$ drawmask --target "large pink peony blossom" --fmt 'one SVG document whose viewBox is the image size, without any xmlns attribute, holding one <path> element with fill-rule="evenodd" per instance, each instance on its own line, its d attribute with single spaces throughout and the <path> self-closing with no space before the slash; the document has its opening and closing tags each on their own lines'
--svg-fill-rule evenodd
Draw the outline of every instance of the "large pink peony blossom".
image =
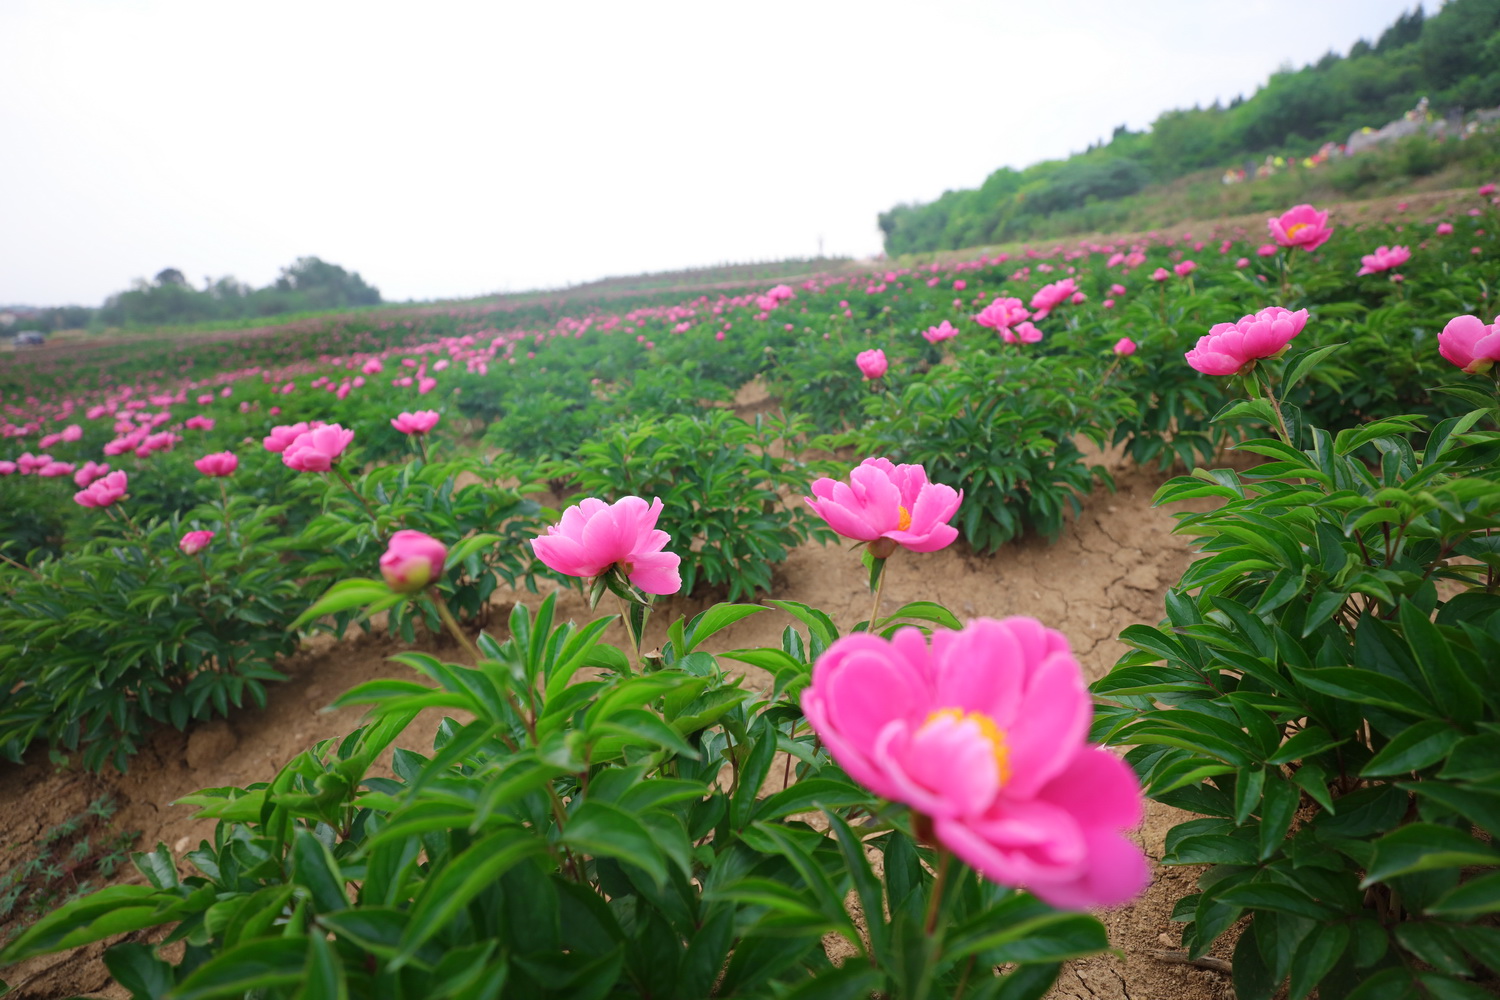
<svg viewBox="0 0 1500 1000">
<path fill-rule="evenodd" d="M 882 796 L 908 805 L 927 820 L 936 840 L 990 880 L 1028 889 L 1051 905 L 1077 909 L 1126 903 L 1146 887 L 1149 871 L 1141 849 L 1124 834 L 1142 821 L 1142 799 L 1138 779 L 1124 762 L 1109 752 L 1085 744 L 1093 709 L 1080 669 L 1062 635 L 1029 618 L 976 619 L 960 632 L 936 631 L 929 642 L 918 628 L 901 629 L 889 641 L 864 632 L 837 640 L 816 662 L 801 708 L 832 757 L 857 781 Z"/>
<path fill-rule="evenodd" d="M 1489 371 L 1496 362 L 1500 362 L 1500 330 L 1496 326 L 1484 324 L 1479 318 L 1471 315 L 1463 315 L 1450 320 L 1438 336 L 1439 353 L 1445 359 L 1469 373 L 1481 373 Z"/>
<path fill-rule="evenodd" d="M 1385 271 L 1405 264 L 1411 258 L 1411 250 L 1407 247 L 1398 245 L 1389 247 L 1385 246 L 1379 246 L 1374 253 L 1362 256 L 1362 266 L 1356 275 L 1365 275 Z"/>
<path fill-rule="evenodd" d="M 1293 207 L 1279 217 L 1267 219 L 1268 229 L 1273 240 L 1280 246 L 1290 248 L 1300 248 L 1310 251 L 1319 247 L 1331 237 L 1333 229 L 1328 225 L 1329 212 L 1325 211 L 1319 212 L 1307 203 Z"/>
<path fill-rule="evenodd" d="M 282 453 L 283 464 L 297 471 L 326 472 L 330 470 L 334 462 L 338 461 L 354 436 L 354 431 L 344 429 L 340 424 L 329 424 L 306 431 L 289 444 Z"/>
<path fill-rule="evenodd" d="M 1274 305 L 1244 317 L 1235 324 L 1223 323 L 1214 325 L 1185 356 L 1190 366 L 1208 375 L 1230 375 L 1242 372 L 1254 361 L 1278 355 L 1304 327 L 1308 317 L 1307 310 L 1290 311 Z"/>
<path fill-rule="evenodd" d="M 919 552 L 936 551 L 954 542 L 958 530 L 947 523 L 960 506 L 963 494 L 946 485 L 929 482 L 922 465 L 895 465 L 884 458 L 868 458 L 851 472 L 847 483 L 824 477 L 812 483 L 813 496 L 804 499 L 840 536 L 872 543 L 872 552 L 882 559 L 892 554 L 897 545 Z"/>
<path fill-rule="evenodd" d="M 558 525 L 547 527 L 546 534 L 530 541 L 537 557 L 549 567 L 565 575 L 592 579 L 617 566 L 633 585 L 647 593 L 661 595 L 673 594 L 681 589 L 680 556 L 662 550 L 672 537 L 655 527 L 663 505 L 659 498 L 648 504 L 640 497 L 626 496 L 612 504 L 590 497 L 564 511 Z"/>
</svg>

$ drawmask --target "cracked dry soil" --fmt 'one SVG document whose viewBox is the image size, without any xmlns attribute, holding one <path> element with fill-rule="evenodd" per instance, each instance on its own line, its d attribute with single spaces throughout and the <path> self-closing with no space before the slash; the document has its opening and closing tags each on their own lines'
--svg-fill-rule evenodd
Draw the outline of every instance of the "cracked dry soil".
<svg viewBox="0 0 1500 1000">
<path fill-rule="evenodd" d="M 140 848 L 166 843 L 178 856 L 212 834 L 213 825 L 172 802 L 201 788 L 269 780 L 288 759 L 322 739 L 343 735 L 361 723 L 359 709 L 324 712 L 323 707 L 354 684 L 381 676 L 408 676 L 408 669 L 387 659 L 403 647 L 379 634 L 339 641 L 314 640 L 283 666 L 290 680 L 272 689 L 267 711 L 247 710 L 232 718 L 156 734 L 124 775 L 52 768 L 44 752 L 32 753 L 24 765 L 0 764 L 0 871 L 22 858 L 38 834 L 108 790 L 119 802 L 118 828 L 141 830 Z M 888 612 L 913 599 L 938 601 L 962 617 L 1030 615 L 1066 634 L 1090 680 L 1101 677 L 1125 650 L 1116 637 L 1130 623 L 1156 624 L 1163 616 L 1163 595 L 1193 559 L 1189 538 L 1172 534 L 1172 509 L 1149 506 L 1163 475 L 1135 468 L 1110 455 L 1118 492 L 1096 491 L 1056 545 L 1030 539 L 989 557 L 976 556 L 961 544 L 934 554 L 897 553 L 887 568 L 882 607 Z M 1159 960 L 1153 953 L 1177 947 L 1179 926 L 1169 921 L 1174 902 L 1193 891 L 1197 868 L 1156 868 L 1151 889 L 1133 906 L 1102 914 L 1115 953 L 1067 965 L 1051 996 L 1084 1000 L 1123 1000 L 1170 997 L 1179 1000 L 1219 1000 L 1233 996 L 1227 974 Z M 773 597 L 798 600 L 826 610 L 845 629 L 868 615 L 870 598 L 856 553 L 846 547 L 809 545 L 796 549 L 775 574 Z M 102 945 L 93 945 L 0 971 L 22 998 L 127 997 L 102 965 Z M 771 609 L 727 629 L 718 648 L 779 644 L 780 631 L 793 620 Z M 1161 857 L 1165 832 L 1187 815 L 1152 802 L 1138 837 L 1148 857 Z M 693 615 L 715 602 L 711 596 L 697 600 L 666 598 L 653 616 L 648 646 L 662 641 L 666 625 L 679 615 Z M 420 716 L 400 743 L 428 752 L 439 713 Z M 586 621 L 590 613 L 575 590 L 561 593 L 559 615 Z M 438 638 L 428 638 L 424 647 L 453 660 L 462 654 Z M 770 687 L 767 675 L 724 661 L 747 674 L 748 683 Z M 506 607 L 496 607 L 490 631 L 502 635 Z M 504 595 L 535 606 L 538 596 Z M 624 645 L 623 633 L 606 638 Z M 1227 947 L 1213 954 L 1228 959 Z"/>
</svg>

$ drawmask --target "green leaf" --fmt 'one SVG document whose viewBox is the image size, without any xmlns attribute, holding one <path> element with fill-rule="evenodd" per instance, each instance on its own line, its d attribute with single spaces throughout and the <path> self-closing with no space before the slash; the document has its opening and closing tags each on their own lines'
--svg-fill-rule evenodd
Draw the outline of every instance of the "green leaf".
<svg viewBox="0 0 1500 1000">
<path fill-rule="evenodd" d="M 338 865 L 326 845 L 308 829 L 298 828 L 295 833 L 292 854 L 292 878 L 311 893 L 313 902 L 320 913 L 336 912 L 349 906 Z"/>
<path fill-rule="evenodd" d="M 321 616 L 364 607 L 393 595 L 390 589 L 383 581 L 363 578 L 345 579 L 335 584 L 320 598 L 291 624 L 291 628 L 296 629 Z"/>
<path fill-rule="evenodd" d="M 1435 717 L 1436 711 L 1426 699 L 1410 685 L 1396 678 L 1369 669 L 1329 667 L 1296 671 L 1296 679 L 1319 693 L 1356 703 L 1373 705 L 1405 715 Z"/>
<path fill-rule="evenodd" d="M 1348 946 L 1351 938 L 1351 929 L 1346 923 L 1316 924 L 1311 933 L 1298 945 L 1292 960 L 1289 1000 L 1301 1000 L 1331 971 Z"/>
<path fill-rule="evenodd" d="M 172 921 L 185 904 L 183 898 L 147 885 L 119 885 L 106 888 L 49 913 L 21 933 L 0 952 L 0 965 L 7 965 L 32 956 L 71 948 L 118 934 L 130 932 Z"/>
<path fill-rule="evenodd" d="M 680 653 L 685 656 L 709 637 L 745 618 L 764 610 L 763 606 L 742 604 L 720 603 L 715 605 L 693 618 L 687 629 L 685 643 Z"/>
<path fill-rule="evenodd" d="M 1451 827 L 1428 823 L 1414 823 L 1402 827 L 1376 841 L 1374 859 L 1360 887 L 1365 887 L 1405 874 L 1443 868 L 1459 868 L 1477 865 L 1494 865 L 1500 862 L 1500 853 L 1466 833 Z"/>
<path fill-rule="evenodd" d="M 1261 881 L 1254 881 L 1235 886 L 1213 895 L 1221 903 L 1236 907 L 1269 910 L 1317 920 L 1328 920 L 1334 915 L 1332 910 L 1317 901 L 1301 890 L 1285 884 Z"/>
<path fill-rule="evenodd" d="M 572 849 L 588 854 L 611 857 L 638 867 L 659 887 L 666 881 L 667 873 L 662 849 L 650 832 L 634 815 L 602 802 L 585 801 L 568 817 L 561 842 Z"/>
<path fill-rule="evenodd" d="M 875 799 L 869 792 L 848 782 L 824 778 L 810 778 L 795 783 L 784 790 L 759 801 L 753 813 L 754 820 L 769 821 L 800 813 L 811 812 L 821 808 L 843 808 L 874 803 Z"/>
<path fill-rule="evenodd" d="M 125 942 L 110 948 L 104 954 L 104 961 L 114 979 L 134 996 L 157 997 L 165 995 L 171 988 L 175 980 L 174 971 L 171 964 L 155 956 L 154 949 L 135 942 Z M 0 989 L 0 996 L 4 996 L 4 991 Z"/>
<path fill-rule="evenodd" d="M 1462 734 L 1446 722 L 1430 720 L 1415 723 L 1402 731 L 1374 756 L 1359 773 L 1364 777 L 1388 776 L 1418 771 L 1445 758 L 1457 742 Z"/>
<path fill-rule="evenodd" d="M 1479 875 L 1459 884 L 1425 910 L 1430 915 L 1460 918 L 1470 918 L 1500 911 L 1500 872 L 1494 871 Z"/>
<path fill-rule="evenodd" d="M 1346 743 L 1347 739 L 1334 739 L 1321 726 L 1312 725 L 1294 734 L 1283 743 L 1277 752 L 1266 759 L 1268 764 L 1285 764 L 1301 761 Z"/>
<path fill-rule="evenodd" d="M 188 975 L 168 996 L 168 1000 L 209 1000 L 213 998 L 239 997 L 250 991 L 295 985 L 303 980 L 306 966 L 306 938 L 265 938 L 252 941 L 216 955 Z"/>
<path fill-rule="evenodd" d="M 393 970 L 402 966 L 480 892 L 494 887 L 502 874 L 528 856 L 545 852 L 545 843 L 533 832 L 512 827 L 501 830 L 476 842 L 459 854 L 451 858 L 438 874 L 427 879 L 416 899 L 401 939 L 401 952 L 392 963 Z"/>
<path fill-rule="evenodd" d="M 1306 377 L 1327 356 L 1347 345 L 1341 342 L 1316 348 L 1299 354 L 1289 363 L 1280 386 L 1280 393 L 1283 397 Z"/>
<path fill-rule="evenodd" d="M 984 953 L 987 962 L 996 963 L 1058 962 L 1093 954 L 1106 950 L 1109 946 L 1107 932 L 1096 918 L 1083 914 L 1051 913 L 1041 916 L 1011 923 L 988 934 L 968 937 L 944 957 L 950 961 Z"/>
</svg>

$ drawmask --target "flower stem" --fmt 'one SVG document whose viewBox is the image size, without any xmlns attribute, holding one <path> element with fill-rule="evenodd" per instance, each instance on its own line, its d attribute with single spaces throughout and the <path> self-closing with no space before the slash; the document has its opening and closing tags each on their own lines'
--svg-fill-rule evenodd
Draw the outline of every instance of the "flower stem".
<svg viewBox="0 0 1500 1000">
<path fill-rule="evenodd" d="M 1295 448 L 1296 444 L 1292 441 L 1279 404 L 1275 396 L 1269 375 L 1265 377 L 1265 396 L 1273 411 L 1276 420 L 1279 433 L 1283 441 L 1291 447 Z M 1252 376 L 1252 384 L 1255 384 L 1254 376 Z"/>
<path fill-rule="evenodd" d="M 40 575 L 36 570 L 5 555 L 0 552 L 0 560 L 29 574 L 35 578 L 40 579 Z"/>
<path fill-rule="evenodd" d="M 884 566 L 882 561 L 882 568 L 877 578 L 873 593 L 873 600 L 867 630 L 872 633 L 875 631 L 875 622 L 879 612 L 881 601 L 881 594 L 885 578 Z"/>
<path fill-rule="evenodd" d="M 476 663 L 483 658 L 480 652 L 461 627 L 438 590 L 435 586 L 430 586 L 426 592 L 437 610 L 440 619 L 449 632 L 469 654 Z"/>
<path fill-rule="evenodd" d="M 936 927 L 940 910 L 940 903 L 944 892 L 952 854 L 939 845 L 936 849 L 938 858 L 936 874 L 924 921 L 924 932 L 928 937 L 932 936 Z"/>
<path fill-rule="evenodd" d="M 332 469 L 338 479 L 355 498 L 365 510 L 375 527 L 379 536 L 379 524 L 377 515 L 369 503 L 356 489 L 341 469 L 334 465 Z"/>
<path fill-rule="evenodd" d="M 426 466 L 429 462 L 428 456 L 425 444 L 425 435 L 421 434 L 414 435 L 423 465 Z"/>
</svg>

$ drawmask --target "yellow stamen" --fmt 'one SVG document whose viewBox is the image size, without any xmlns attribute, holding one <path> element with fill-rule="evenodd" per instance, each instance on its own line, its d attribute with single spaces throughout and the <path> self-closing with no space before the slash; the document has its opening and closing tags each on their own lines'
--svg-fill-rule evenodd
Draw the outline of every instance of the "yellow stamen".
<svg viewBox="0 0 1500 1000">
<path fill-rule="evenodd" d="M 970 721 L 978 726 L 982 735 L 991 745 L 996 763 L 999 781 L 1002 786 L 1008 782 L 1012 772 L 1009 761 L 1009 751 L 1005 734 L 990 717 L 982 713 L 971 711 L 967 712 L 958 708 L 945 708 L 931 713 L 925 722 L 929 724 L 941 718 L 948 718 L 958 722 Z"/>
<path fill-rule="evenodd" d="M 909 529 L 912 521 L 910 510 L 903 506 L 898 506 L 899 517 L 898 520 L 898 530 L 904 531 Z"/>
<path fill-rule="evenodd" d="M 1289 239 L 1295 239 L 1296 235 L 1302 230 L 1308 228 L 1310 224 L 1300 223 L 1286 228 L 1286 234 Z"/>
</svg>

